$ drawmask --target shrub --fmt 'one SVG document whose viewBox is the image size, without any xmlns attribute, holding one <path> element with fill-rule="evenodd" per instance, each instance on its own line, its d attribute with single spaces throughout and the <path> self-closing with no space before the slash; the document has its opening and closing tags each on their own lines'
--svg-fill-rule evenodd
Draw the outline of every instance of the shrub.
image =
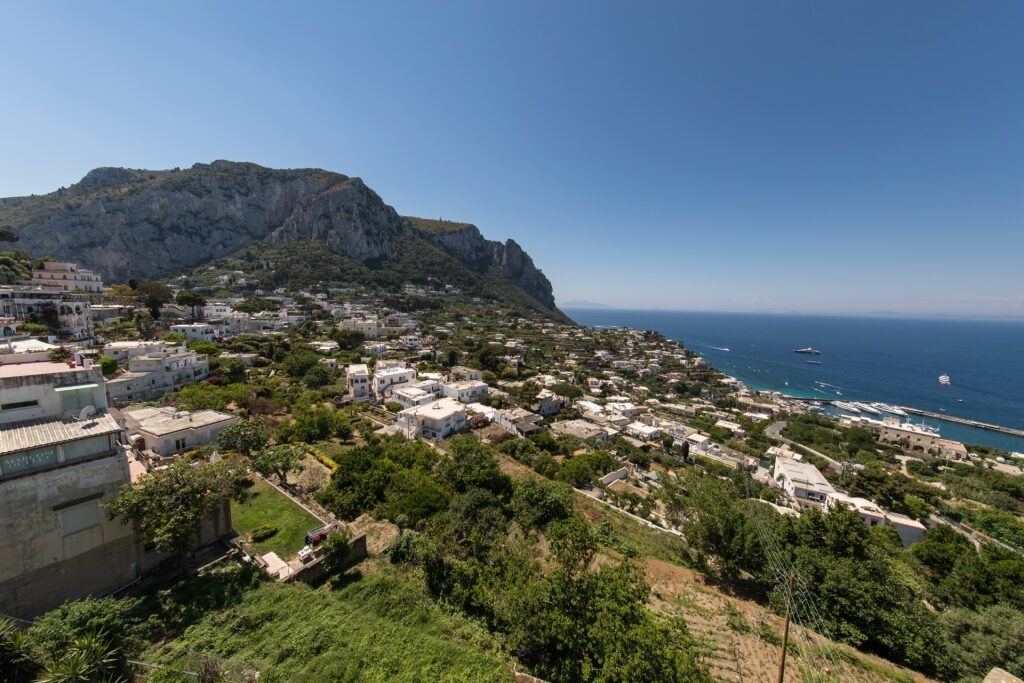
<svg viewBox="0 0 1024 683">
<path fill-rule="evenodd" d="M 251 535 L 253 541 L 258 542 L 264 541 L 278 533 L 279 529 L 276 525 L 267 523 L 259 526 L 252 530 Z"/>
</svg>

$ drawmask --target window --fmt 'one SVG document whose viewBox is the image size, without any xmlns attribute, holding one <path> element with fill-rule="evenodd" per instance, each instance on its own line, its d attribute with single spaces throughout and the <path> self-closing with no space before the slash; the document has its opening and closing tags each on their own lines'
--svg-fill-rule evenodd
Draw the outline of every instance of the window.
<svg viewBox="0 0 1024 683">
<path fill-rule="evenodd" d="M 30 401 L 25 401 L 2 404 L 0 404 L 0 411 L 5 411 L 38 406 L 38 400 L 32 400 Z"/>
<path fill-rule="evenodd" d="M 60 521 L 61 536 L 67 536 L 101 524 L 101 516 L 98 499 L 89 501 L 58 510 L 58 514 Z"/>
<path fill-rule="evenodd" d="M 57 464 L 58 459 L 56 446 L 48 446 L 10 454 L 0 457 L 0 476 L 7 476 L 31 471 Z"/>
<path fill-rule="evenodd" d="M 112 450 L 110 446 L 109 435 L 102 435 L 70 442 L 63 444 L 63 451 L 64 461 L 68 462 L 86 458 L 92 456 L 106 453 Z"/>
<path fill-rule="evenodd" d="M 65 415 L 70 416 L 76 416 L 80 414 L 83 408 L 95 405 L 93 391 L 95 384 L 91 384 L 78 387 L 57 388 L 61 396 Z"/>
</svg>

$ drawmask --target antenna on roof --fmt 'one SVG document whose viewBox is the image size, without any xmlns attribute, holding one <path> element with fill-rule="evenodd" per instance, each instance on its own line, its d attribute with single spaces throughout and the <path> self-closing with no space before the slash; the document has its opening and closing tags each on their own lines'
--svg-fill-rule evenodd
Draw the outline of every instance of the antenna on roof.
<svg viewBox="0 0 1024 683">
<path fill-rule="evenodd" d="M 77 419 L 79 421 L 84 421 L 96 414 L 96 408 L 92 405 L 86 405 L 81 411 Z"/>
</svg>

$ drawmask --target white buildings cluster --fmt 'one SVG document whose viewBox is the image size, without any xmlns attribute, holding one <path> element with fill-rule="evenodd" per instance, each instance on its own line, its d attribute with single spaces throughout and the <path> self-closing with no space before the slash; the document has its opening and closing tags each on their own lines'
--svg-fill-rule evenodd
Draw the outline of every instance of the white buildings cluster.
<svg viewBox="0 0 1024 683">
<path fill-rule="evenodd" d="M 922 539 L 926 529 L 923 524 L 905 515 L 887 511 L 871 501 L 860 497 L 854 497 L 835 489 L 816 467 L 779 453 L 776 457 L 773 473 L 773 478 L 799 507 L 826 511 L 837 505 L 842 505 L 853 509 L 870 526 L 892 526 L 906 547 Z"/>
</svg>

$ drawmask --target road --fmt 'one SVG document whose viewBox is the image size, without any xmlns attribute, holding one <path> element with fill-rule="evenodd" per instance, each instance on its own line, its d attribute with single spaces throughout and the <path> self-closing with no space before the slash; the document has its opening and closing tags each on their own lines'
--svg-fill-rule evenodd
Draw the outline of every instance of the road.
<svg viewBox="0 0 1024 683">
<path fill-rule="evenodd" d="M 800 444 L 787 438 L 782 435 L 782 430 L 789 424 L 785 421 L 778 421 L 766 427 L 765 433 L 770 439 L 784 443 L 793 447 L 799 447 L 827 461 L 835 469 L 841 469 L 842 465 L 840 462 L 829 456 L 803 444 Z"/>
</svg>

